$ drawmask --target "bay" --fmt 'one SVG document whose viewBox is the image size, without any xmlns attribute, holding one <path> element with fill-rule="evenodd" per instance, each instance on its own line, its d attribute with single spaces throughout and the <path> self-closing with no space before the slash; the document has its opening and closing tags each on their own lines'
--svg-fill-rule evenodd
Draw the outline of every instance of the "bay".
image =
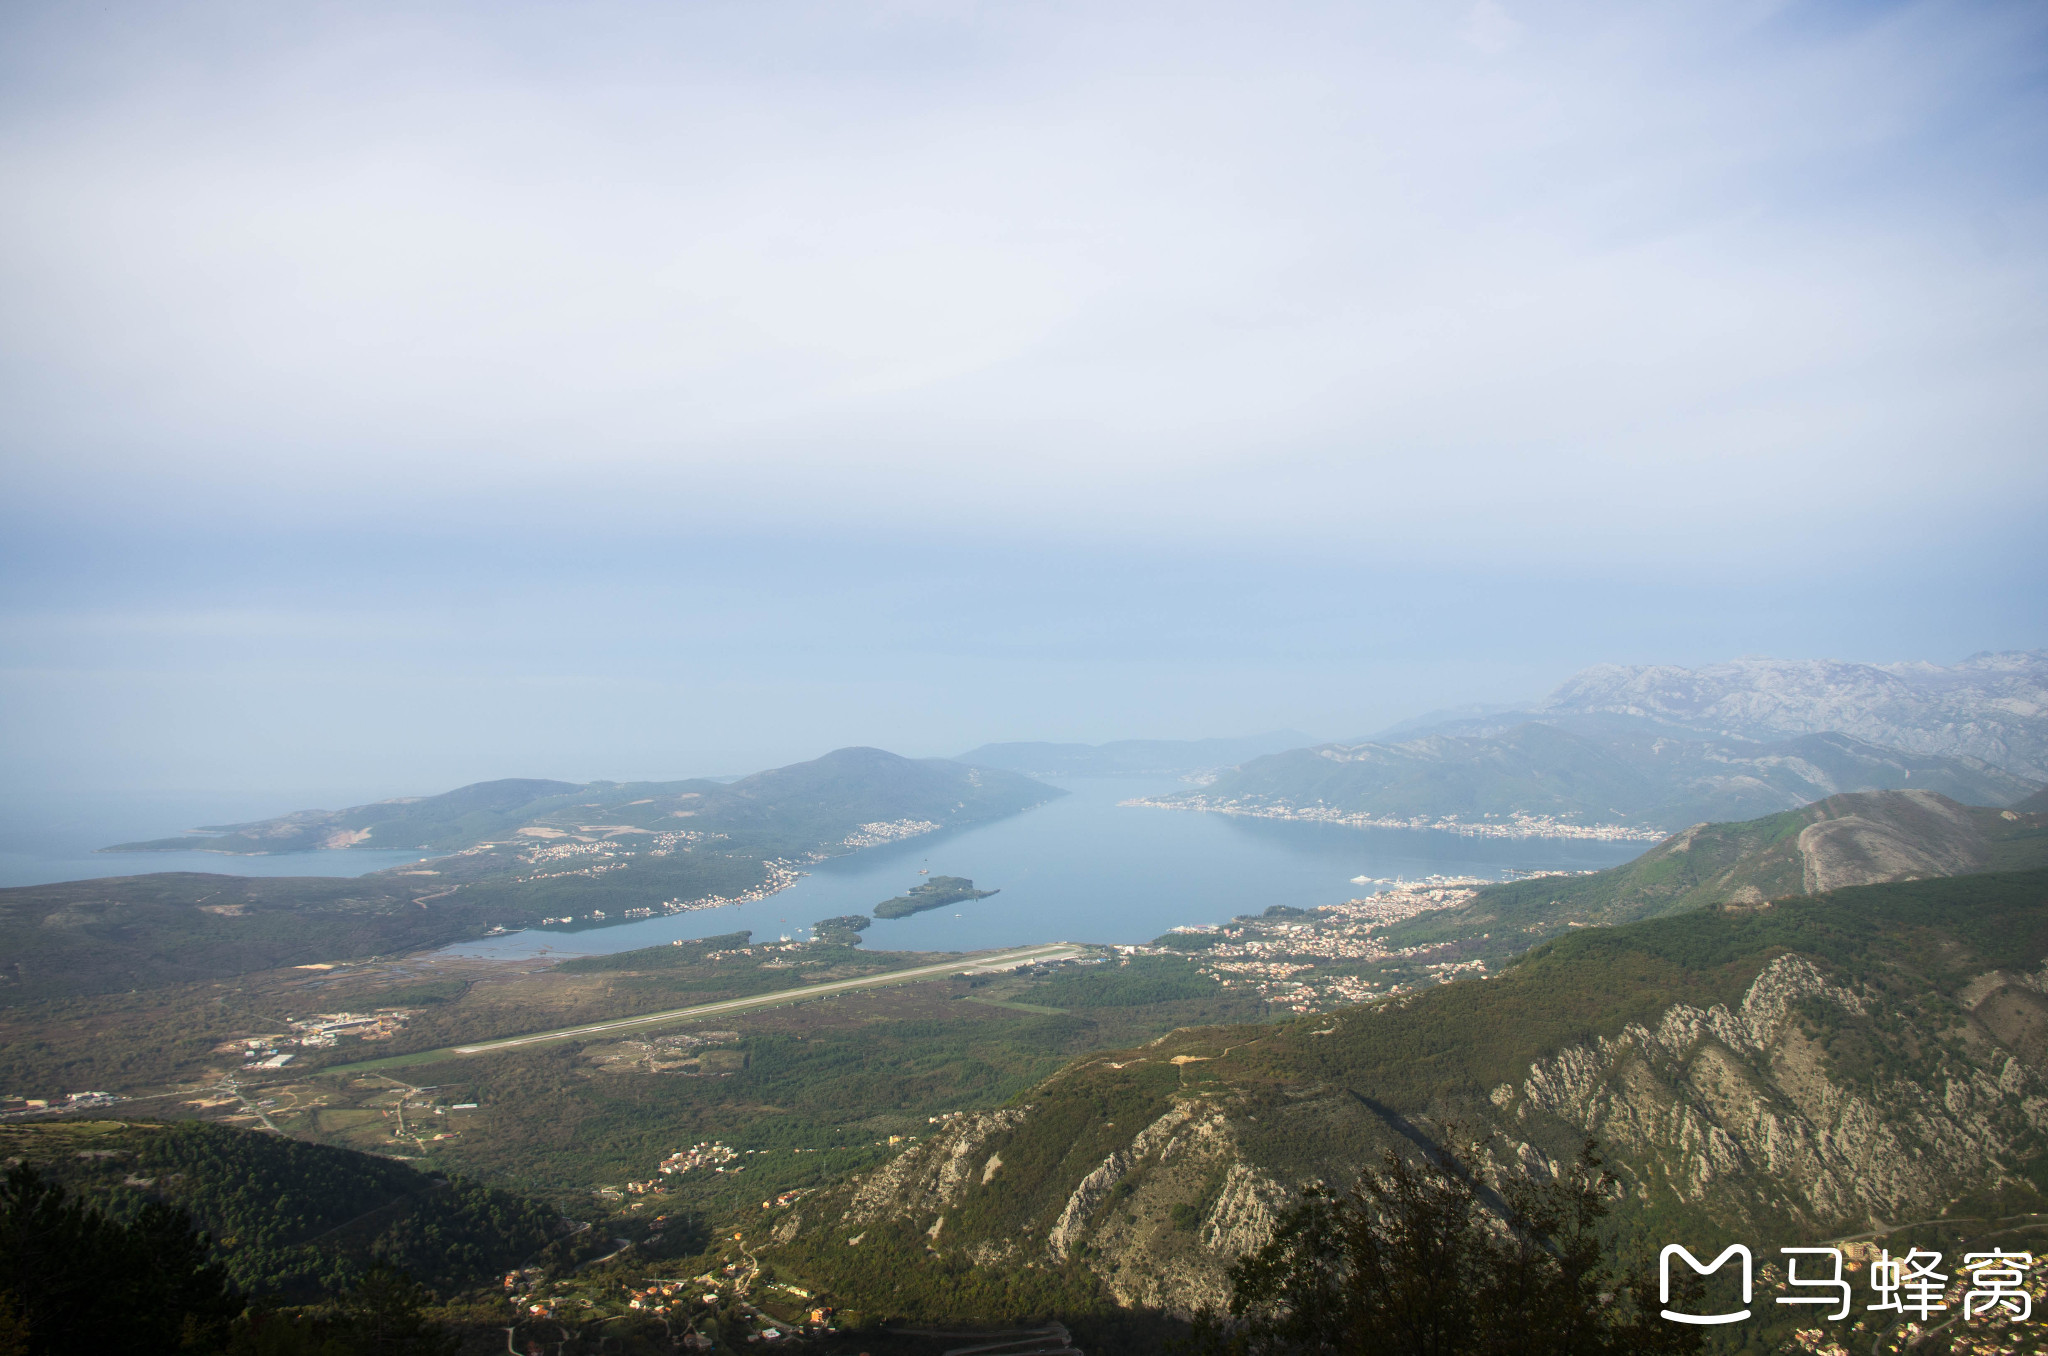
<svg viewBox="0 0 2048 1356">
<path fill-rule="evenodd" d="M 1432 831 L 1367 829 L 1127 806 L 1119 802 L 1186 788 L 1170 779 L 1054 780 L 1068 795 L 1002 821 L 873 848 L 817 864 L 793 887 L 763 900 L 600 928 L 528 931 L 448 948 L 447 954 L 505 957 L 545 954 L 603 954 L 747 930 L 759 941 L 810 936 L 810 924 L 835 915 L 866 912 L 933 875 L 963 876 L 998 894 L 899 919 L 874 921 L 863 935 L 866 947 L 879 950 L 972 950 L 1058 941 L 1127 944 L 1147 942 L 1178 925 L 1217 923 L 1278 904 L 1304 908 L 1345 901 L 1376 890 L 1353 877 L 1418 879 L 1432 875 L 1505 878 L 1511 870 L 1600 870 L 1635 858 L 1646 845 L 1558 839 L 1479 839 Z"/>
<path fill-rule="evenodd" d="M 150 840 L 181 835 L 198 825 L 252 822 L 315 806 L 345 806 L 369 802 L 384 793 L 354 787 L 240 792 L 190 791 L 11 791 L 0 795 L 0 888 L 163 872 L 191 872 L 260 877 L 307 876 L 351 877 L 424 859 L 431 854 L 414 851 L 328 851 L 252 856 L 196 851 L 105 853 L 96 850 L 117 842 Z"/>
</svg>

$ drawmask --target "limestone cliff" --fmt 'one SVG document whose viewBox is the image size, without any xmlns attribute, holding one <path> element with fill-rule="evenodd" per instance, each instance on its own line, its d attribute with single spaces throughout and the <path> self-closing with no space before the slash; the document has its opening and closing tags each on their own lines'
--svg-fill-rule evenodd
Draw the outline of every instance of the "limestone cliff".
<svg viewBox="0 0 2048 1356">
<path fill-rule="evenodd" d="M 1543 950 L 1499 980 L 1472 981 L 1279 1027 L 1180 1031 L 1142 1050 L 1078 1061 L 1008 1109 L 957 1117 L 882 1169 L 810 1200 L 786 1260 L 795 1269 L 869 1245 L 883 1228 L 917 1238 L 929 1264 L 987 1273 L 1078 1276 L 1116 1304 L 1187 1313 L 1228 1300 L 1227 1266 L 1260 1244 L 1305 1182 L 1346 1184 L 1388 1148 L 1410 1153 L 1452 1134 L 1482 1142 L 1493 1165 L 1552 1172 L 1589 1133 L 1605 1144 L 1626 1188 L 1625 1210 L 1783 1244 L 1941 1216 L 1963 1201 L 1996 1198 L 2040 1210 L 2048 1131 L 2048 871 L 1850 890 L 1772 911 L 1714 911 L 1577 936 Z"/>
</svg>

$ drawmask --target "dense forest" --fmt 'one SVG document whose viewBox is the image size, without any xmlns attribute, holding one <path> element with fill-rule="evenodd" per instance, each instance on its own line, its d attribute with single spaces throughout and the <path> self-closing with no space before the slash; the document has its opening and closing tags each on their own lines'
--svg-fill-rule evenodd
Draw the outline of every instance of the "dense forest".
<svg viewBox="0 0 2048 1356">
<path fill-rule="evenodd" d="M 567 1232 L 553 1209 L 532 1198 L 457 1177 L 436 1177 L 387 1158 L 214 1124 L 78 1121 L 8 1126 L 0 1135 L 9 1155 L 116 1224 L 147 1222 L 166 1209 L 186 1215 L 212 1240 L 212 1256 L 229 1282 L 244 1292 L 298 1298 L 341 1290 L 379 1263 L 402 1270 L 438 1292 L 448 1293 L 477 1284 L 546 1250 Z"/>
</svg>

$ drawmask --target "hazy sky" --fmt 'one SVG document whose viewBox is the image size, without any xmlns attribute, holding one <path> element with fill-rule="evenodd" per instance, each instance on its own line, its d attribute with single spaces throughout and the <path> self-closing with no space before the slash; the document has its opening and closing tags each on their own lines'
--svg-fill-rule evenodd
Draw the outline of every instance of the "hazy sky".
<svg viewBox="0 0 2048 1356">
<path fill-rule="evenodd" d="M 968 4 L 35 4 L 0 8 L 0 778 L 73 787 L 365 786 L 416 792 L 492 775 L 626 776 L 742 771 L 857 742 L 932 755 L 995 739 L 1364 732 L 1436 705 L 1536 696 L 1587 662 L 1699 662 L 1746 652 L 1882 660 L 2048 645 L 2048 10 L 2037 4 Z"/>
</svg>

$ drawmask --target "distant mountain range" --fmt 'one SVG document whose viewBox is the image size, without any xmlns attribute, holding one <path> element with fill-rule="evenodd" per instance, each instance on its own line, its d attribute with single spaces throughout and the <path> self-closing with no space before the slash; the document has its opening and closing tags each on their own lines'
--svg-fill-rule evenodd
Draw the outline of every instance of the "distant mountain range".
<svg viewBox="0 0 2048 1356">
<path fill-rule="evenodd" d="M 1041 742 L 988 743 L 957 757 L 959 762 L 1039 776 L 1094 777 L 1176 776 L 1228 768 L 1250 759 L 1313 743 L 1312 737 L 1297 731 L 1280 731 L 1255 736 L 1193 740 L 1125 740 L 1096 745 Z"/>
<path fill-rule="evenodd" d="M 1872 743 L 1913 753 L 1974 758 L 2037 782 L 2048 782 L 2048 650 L 1978 654 L 1952 667 L 1921 663 L 1870 665 L 1817 660 L 1742 659 L 1691 669 L 1668 666 L 1597 665 L 1575 675 L 1540 704 L 1537 712 L 1548 717 L 1606 715 L 1634 718 L 1677 729 L 1760 740 L 1835 731 Z"/>
<path fill-rule="evenodd" d="M 1648 728 L 1640 718 L 1560 715 L 1548 721 L 1524 720 L 1498 732 L 1430 735 L 1401 742 L 1319 746 L 1255 758 L 1201 789 L 1150 802 L 1193 809 L 1390 824 L 1507 824 L 1530 820 L 1670 831 L 1700 821 L 1745 819 L 1846 792 L 1921 787 L 1966 803 L 2004 806 L 2034 793 L 2038 784 L 1966 755 L 1909 754 L 1838 733 L 1814 734 L 1770 744 Z"/>
<path fill-rule="evenodd" d="M 203 827 L 189 835 L 114 845 L 107 852 L 184 850 L 257 855 L 325 849 L 394 849 L 456 852 L 502 839 L 525 839 L 527 847 L 575 839 L 616 839 L 626 844 L 659 833 L 719 834 L 727 841 L 763 842 L 786 850 L 822 848 L 888 824 L 962 825 L 1004 815 L 1062 794 L 1018 775 L 986 771 L 943 759 L 909 760 L 877 749 L 847 748 L 814 760 L 726 782 L 702 779 L 662 783 L 570 782 L 511 778 L 474 784 L 433 796 L 398 798 L 336 811 L 308 810 L 263 821 Z"/>
<path fill-rule="evenodd" d="M 1147 802 L 1184 808 L 1380 825 L 1530 833 L 1609 826 L 1624 832 L 1674 830 L 1690 823 L 1744 819 L 1843 793 L 1885 789 L 1927 789 L 1967 804 L 2006 806 L 2039 793 L 2048 780 L 2048 651 L 1981 653 L 1955 666 L 1743 659 L 1702 667 L 1600 665 L 1581 671 L 1540 702 L 1521 707 L 1468 705 L 1397 724 L 1375 738 L 1268 752 L 1222 771 L 1205 789 Z"/>
</svg>

